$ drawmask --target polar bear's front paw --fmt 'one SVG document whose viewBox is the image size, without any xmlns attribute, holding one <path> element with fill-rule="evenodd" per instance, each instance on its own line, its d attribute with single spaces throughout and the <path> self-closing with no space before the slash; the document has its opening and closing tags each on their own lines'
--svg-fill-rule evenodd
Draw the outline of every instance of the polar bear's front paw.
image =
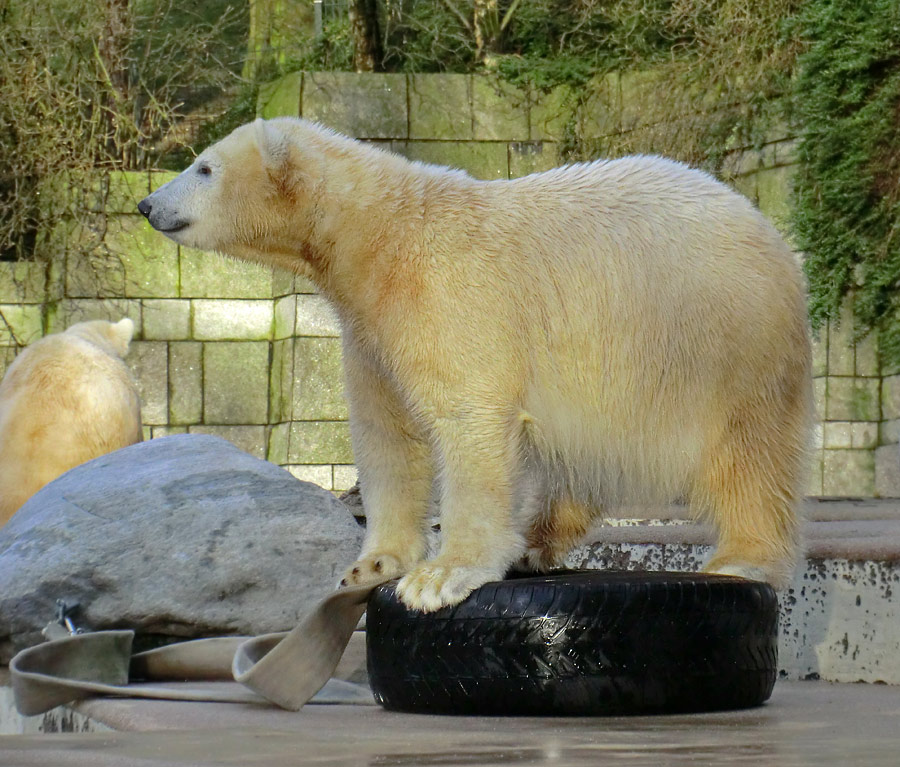
<svg viewBox="0 0 900 767">
<path fill-rule="evenodd" d="M 341 587 L 379 583 L 399 577 L 405 573 L 407 568 L 403 567 L 400 561 L 396 556 L 386 553 L 376 553 L 363 557 L 351 565 L 345 573 L 339 584 Z"/>
<path fill-rule="evenodd" d="M 502 579 L 503 573 L 492 568 L 464 566 L 443 566 L 437 561 L 425 562 L 401 579 L 397 587 L 397 593 L 402 601 L 407 607 L 425 612 L 433 612 L 443 607 L 455 605 L 467 597 L 473 590 L 490 581 Z"/>
</svg>

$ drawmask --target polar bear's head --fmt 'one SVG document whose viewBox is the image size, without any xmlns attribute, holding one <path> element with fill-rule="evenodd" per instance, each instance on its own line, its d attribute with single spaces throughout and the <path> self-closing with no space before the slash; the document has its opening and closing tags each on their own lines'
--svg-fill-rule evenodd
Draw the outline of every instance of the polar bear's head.
<svg viewBox="0 0 900 767">
<path fill-rule="evenodd" d="M 65 332 L 82 338 L 123 358 L 127 355 L 134 331 L 134 322 L 129 318 L 124 318 L 115 323 L 104 320 L 96 320 L 77 323 L 69 327 Z"/>
<path fill-rule="evenodd" d="M 304 250 L 313 214 L 313 198 L 324 179 L 325 154 L 329 151 L 328 138 L 336 135 L 300 120 L 277 119 L 268 121 L 261 120 L 239 127 L 223 140 L 203 151 L 186 170 L 141 201 L 137 207 L 154 228 L 182 245 L 270 263 L 280 263 Z"/>
</svg>

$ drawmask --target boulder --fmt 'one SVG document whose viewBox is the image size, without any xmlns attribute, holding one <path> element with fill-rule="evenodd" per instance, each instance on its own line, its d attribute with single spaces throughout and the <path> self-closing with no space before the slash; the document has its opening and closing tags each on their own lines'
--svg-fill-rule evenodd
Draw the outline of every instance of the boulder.
<svg viewBox="0 0 900 767">
<path fill-rule="evenodd" d="M 345 505 L 326 490 L 296 479 L 280 467 L 246 454 L 221 438 L 203 435 L 174 435 L 130 446 L 70 470 L 35 494 L 0 532 L 0 662 L 5 662 L 19 649 L 42 641 L 41 630 L 55 616 L 57 599 L 81 605 L 73 617 L 74 624 L 91 629 L 132 628 L 140 635 L 185 637 L 264 633 L 292 628 L 306 607 L 333 589 L 343 570 L 359 553 L 363 531 Z"/>
</svg>

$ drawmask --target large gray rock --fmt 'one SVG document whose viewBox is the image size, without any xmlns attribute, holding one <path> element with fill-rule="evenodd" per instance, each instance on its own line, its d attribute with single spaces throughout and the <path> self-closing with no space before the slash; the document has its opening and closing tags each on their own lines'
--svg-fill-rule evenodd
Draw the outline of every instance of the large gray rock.
<svg viewBox="0 0 900 767">
<path fill-rule="evenodd" d="M 0 661 L 6 662 L 16 650 L 42 641 L 40 630 L 54 617 L 57 598 L 82 604 L 75 621 L 93 629 L 132 628 L 141 633 L 184 637 L 260 633 L 292 628 L 303 609 L 333 589 L 343 569 L 357 556 L 363 532 L 345 505 L 319 487 L 298 480 L 279 467 L 246 454 L 220 438 L 201 435 L 179 435 L 143 442 L 101 457 L 69 471 L 34 495 L 0 532 Z"/>
</svg>

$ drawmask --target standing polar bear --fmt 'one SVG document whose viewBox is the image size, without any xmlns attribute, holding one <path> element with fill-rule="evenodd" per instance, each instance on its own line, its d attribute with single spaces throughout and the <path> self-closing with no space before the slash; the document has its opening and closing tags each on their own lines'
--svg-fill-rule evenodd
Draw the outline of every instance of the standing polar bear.
<svg viewBox="0 0 900 767">
<path fill-rule="evenodd" d="M 115 323 L 100 320 L 77 323 L 64 332 L 49 335 L 30 345 L 17 356 L 0 384 L 0 524 L 4 524 L 24 502 L 46 484 L 73 467 L 99 456 L 143 440 L 139 393 L 122 358 L 127 354 L 134 328 L 132 320 L 127 318 Z"/>
<path fill-rule="evenodd" d="M 718 530 L 718 548 L 707 570 L 787 583 L 798 543 L 797 500 L 801 492 L 811 411 L 810 357 L 803 278 L 796 259 L 770 224 L 743 198 L 706 175 L 658 157 L 638 157 L 566 167 L 510 181 L 478 181 L 461 172 L 408 161 L 302 120 L 285 118 L 245 125 L 202 153 L 188 169 L 139 203 L 154 228 L 181 244 L 286 268 L 309 277 L 335 307 L 341 322 L 350 426 L 368 525 L 363 551 L 342 582 L 365 583 L 402 575 L 397 591 L 408 606 L 428 611 L 455 603 L 520 560 L 540 571 L 559 562 L 599 514 L 624 501 L 688 498 L 697 514 L 708 514 Z M 435 558 L 425 561 L 426 514 L 433 483 L 437 483 L 443 543 Z"/>
</svg>

